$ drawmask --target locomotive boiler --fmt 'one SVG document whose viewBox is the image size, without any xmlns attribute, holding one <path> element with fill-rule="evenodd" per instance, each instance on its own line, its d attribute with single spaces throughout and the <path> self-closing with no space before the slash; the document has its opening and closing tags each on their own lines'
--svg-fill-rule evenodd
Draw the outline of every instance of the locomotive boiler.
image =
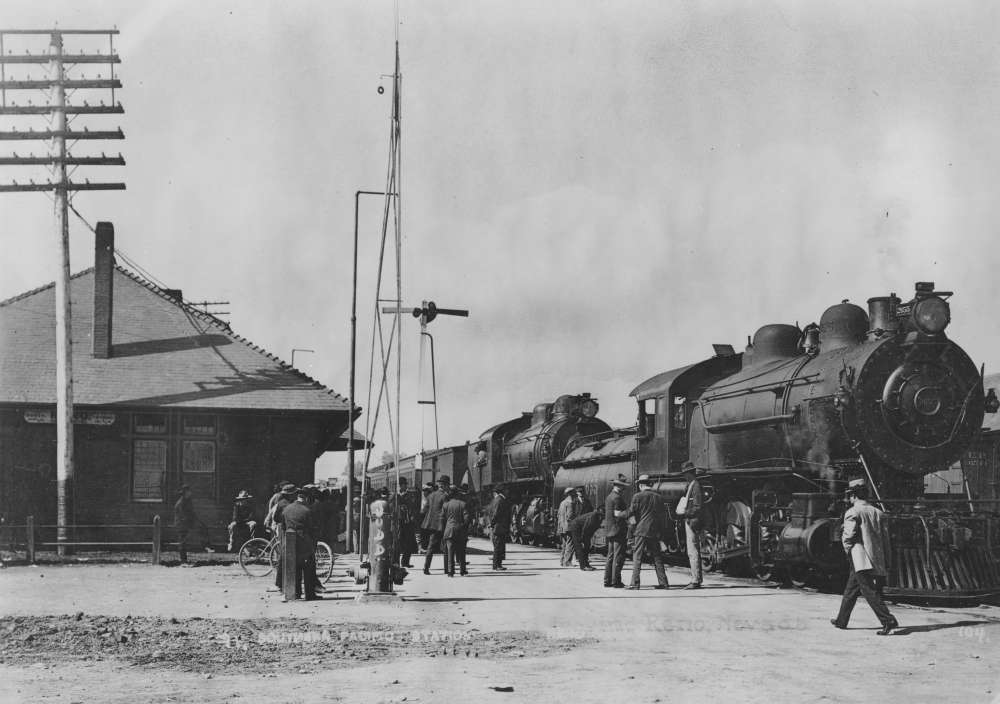
<svg viewBox="0 0 1000 704">
<path fill-rule="evenodd" d="M 594 500 L 601 500 L 611 477 L 641 473 L 658 475 L 660 492 L 674 503 L 682 486 L 680 466 L 690 459 L 703 473 L 708 495 L 707 533 L 702 558 L 708 567 L 748 565 L 764 580 L 784 575 L 797 584 L 837 576 L 846 567 L 839 539 L 842 492 L 851 478 L 864 477 L 873 490 L 874 500 L 889 513 L 894 549 L 887 591 L 902 596 L 980 596 L 1000 590 L 1000 570 L 990 546 L 1000 545 L 1000 520 L 963 496 L 962 502 L 932 500 L 924 495 L 924 475 L 949 468 L 969 446 L 980 431 L 985 412 L 998 410 L 995 391 L 984 392 L 981 369 L 944 333 L 950 321 L 949 292 L 936 291 L 932 283 L 921 282 L 907 303 L 894 294 L 868 299 L 868 311 L 845 301 L 827 308 L 819 322 L 802 329 L 778 323 L 761 327 L 741 354 L 728 345 L 715 345 L 714 357 L 652 377 L 631 391 L 639 404 L 636 428 L 583 441 L 569 451 L 560 471 L 559 484 L 590 483 Z M 678 522 L 670 548 L 684 550 L 683 528 Z"/>
</svg>

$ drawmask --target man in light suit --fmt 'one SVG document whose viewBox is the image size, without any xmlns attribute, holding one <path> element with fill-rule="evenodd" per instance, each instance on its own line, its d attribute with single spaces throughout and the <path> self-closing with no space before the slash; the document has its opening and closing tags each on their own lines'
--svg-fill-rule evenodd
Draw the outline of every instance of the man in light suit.
<svg viewBox="0 0 1000 704">
<path fill-rule="evenodd" d="M 565 567 L 572 566 L 574 553 L 572 538 L 570 531 L 569 524 L 578 514 L 579 507 L 575 494 L 575 490 L 571 487 L 567 487 L 564 491 L 564 497 L 558 508 L 557 517 L 557 533 L 562 540 L 561 565 Z"/>
<path fill-rule="evenodd" d="M 685 521 L 686 549 L 689 560 L 691 580 L 683 589 L 700 589 L 703 581 L 701 558 L 701 535 L 703 527 L 703 502 L 702 489 L 698 477 L 701 473 L 691 461 L 686 461 L 682 467 L 683 476 L 688 482 L 685 492 L 686 506 L 683 516 Z"/>
<path fill-rule="evenodd" d="M 850 481 L 845 497 L 852 505 L 844 514 L 842 543 L 849 560 L 850 574 L 843 596 L 839 614 L 831 623 L 839 629 L 846 629 L 853 609 L 859 595 L 863 595 L 882 625 L 878 635 L 890 635 L 899 624 L 882 600 L 881 593 L 888 572 L 890 549 L 888 521 L 882 511 L 868 503 L 868 490 L 863 479 Z"/>
</svg>

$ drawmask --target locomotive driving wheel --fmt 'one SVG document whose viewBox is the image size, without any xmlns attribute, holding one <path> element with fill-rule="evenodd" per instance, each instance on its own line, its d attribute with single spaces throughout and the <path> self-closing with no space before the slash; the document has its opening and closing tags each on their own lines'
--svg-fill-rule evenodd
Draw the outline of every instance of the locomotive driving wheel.
<svg viewBox="0 0 1000 704">
<path fill-rule="evenodd" d="M 718 551 L 718 540 L 715 534 L 706 530 L 702 535 L 700 549 L 700 553 L 702 568 L 708 572 L 713 572 L 718 570 L 720 566 L 720 561 Z"/>
</svg>

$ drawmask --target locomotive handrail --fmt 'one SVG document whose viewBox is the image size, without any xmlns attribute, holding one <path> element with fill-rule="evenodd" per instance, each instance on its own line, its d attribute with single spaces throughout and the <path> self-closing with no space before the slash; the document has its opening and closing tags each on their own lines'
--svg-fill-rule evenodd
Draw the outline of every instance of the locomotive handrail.
<svg viewBox="0 0 1000 704">
<path fill-rule="evenodd" d="M 699 400 L 698 405 L 701 412 L 705 430 L 711 433 L 721 432 L 727 430 L 751 427 L 759 425 L 767 425 L 793 421 L 798 417 L 800 407 L 796 406 L 791 413 L 781 414 L 758 418 L 747 419 L 715 424 L 710 424 L 707 419 L 704 408 L 705 400 Z"/>
<path fill-rule="evenodd" d="M 779 385 L 793 386 L 797 384 L 804 384 L 815 383 L 817 377 L 822 376 L 818 371 L 804 376 L 794 377 L 779 381 L 773 381 L 768 383 L 755 386 L 745 387 L 732 391 L 722 392 L 711 396 L 703 397 L 702 401 L 708 402 L 726 398 L 736 397 L 757 391 L 771 389 Z M 734 382 L 726 386 L 735 385 L 740 382 Z M 775 370 L 767 370 L 772 372 Z"/>
</svg>

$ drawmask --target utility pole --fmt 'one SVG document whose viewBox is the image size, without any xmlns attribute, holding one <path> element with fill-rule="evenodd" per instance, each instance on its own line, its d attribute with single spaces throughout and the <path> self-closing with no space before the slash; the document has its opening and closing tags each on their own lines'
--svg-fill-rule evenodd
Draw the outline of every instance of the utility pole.
<svg viewBox="0 0 1000 704">
<path fill-rule="evenodd" d="M 68 144 L 83 140 L 124 139 L 122 131 L 75 131 L 70 129 L 68 116 L 123 113 L 123 108 L 114 101 L 114 90 L 122 86 L 114 76 L 114 67 L 121 61 L 114 51 L 114 37 L 119 30 L 0 30 L 0 116 L 40 116 L 50 119 L 50 129 L 0 130 L 0 141 L 50 141 L 48 155 L 23 157 L 16 154 L 0 156 L 0 166 L 44 166 L 49 168 L 52 181 L 0 184 L 0 192 L 44 191 L 54 193 L 58 263 L 58 274 L 55 279 L 56 323 L 57 541 L 58 554 L 64 555 L 69 541 L 68 527 L 73 522 L 73 393 L 71 319 L 69 288 L 70 277 L 68 212 L 71 192 L 83 190 L 125 190 L 125 183 L 71 182 L 69 167 L 125 164 L 123 157 L 91 156 L 73 157 Z M 109 53 L 96 52 L 71 55 L 65 52 L 64 39 L 68 36 L 108 37 Z M 91 106 L 87 101 L 72 105 L 67 102 L 67 91 L 92 90 L 110 90 L 111 104 Z M 108 64 L 111 78 L 69 78 L 67 72 L 77 65 Z M 48 52 L 15 54 L 8 49 L 10 43 L 48 36 Z M 8 101 L 8 91 L 50 91 L 49 103 L 35 106 L 30 99 L 26 105 Z M 30 75 L 22 80 L 8 78 L 9 66 L 23 66 Z M 47 76 L 39 77 L 40 67 L 47 67 Z"/>
</svg>

